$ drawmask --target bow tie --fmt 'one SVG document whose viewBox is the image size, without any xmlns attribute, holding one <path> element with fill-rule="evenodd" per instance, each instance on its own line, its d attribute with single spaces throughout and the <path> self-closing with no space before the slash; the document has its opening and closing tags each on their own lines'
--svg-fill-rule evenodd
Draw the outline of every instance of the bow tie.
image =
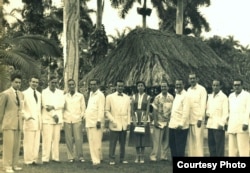
<svg viewBox="0 0 250 173">
<path fill-rule="evenodd" d="M 118 96 L 123 96 L 123 94 L 122 93 L 118 93 Z"/>
</svg>

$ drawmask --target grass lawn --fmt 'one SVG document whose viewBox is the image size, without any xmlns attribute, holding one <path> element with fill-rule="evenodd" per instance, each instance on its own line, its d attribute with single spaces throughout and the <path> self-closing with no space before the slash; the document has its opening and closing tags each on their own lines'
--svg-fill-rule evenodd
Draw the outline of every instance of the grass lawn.
<svg viewBox="0 0 250 173">
<path fill-rule="evenodd" d="M 167 161 L 150 162 L 149 157 L 150 151 L 151 153 L 151 148 L 146 148 L 145 153 L 145 164 L 134 163 L 135 157 L 135 148 L 126 146 L 126 158 L 129 163 L 125 164 L 118 163 L 120 160 L 116 160 L 117 164 L 112 166 L 109 163 L 108 152 L 109 144 L 108 140 L 103 140 L 103 161 L 99 167 L 94 167 L 91 162 L 88 144 L 86 141 L 83 145 L 84 155 L 86 162 L 82 163 L 78 162 L 68 163 L 65 143 L 63 141 L 60 145 L 60 157 L 61 163 L 57 163 L 51 162 L 48 164 L 43 164 L 36 166 L 25 166 L 23 163 L 23 156 L 20 156 L 20 165 L 24 169 L 21 171 L 16 171 L 14 172 L 33 173 L 89 173 L 129 173 L 148 173 L 157 172 L 172 173 L 172 161 L 165 162 Z M 116 157 L 119 158 L 119 142 L 116 148 Z M 0 160 L 0 173 L 2 170 L 2 157 Z"/>
<path fill-rule="evenodd" d="M 86 139 L 87 139 L 86 133 L 84 133 L 84 141 L 83 145 L 84 155 L 86 162 L 82 163 L 78 162 L 68 163 L 67 157 L 66 146 L 64 140 L 64 136 L 63 132 L 61 136 L 60 153 L 60 157 L 61 163 L 57 163 L 51 162 L 47 164 L 35 166 L 25 166 L 23 163 L 23 155 L 20 156 L 20 165 L 24 169 L 21 171 L 16 171 L 14 172 L 27 173 L 159 173 L 157 172 L 172 173 L 173 171 L 172 164 L 171 160 L 167 162 L 163 161 L 154 162 L 150 162 L 149 157 L 152 148 L 146 148 L 145 153 L 145 163 L 143 164 L 134 163 L 136 153 L 135 148 L 126 146 L 126 158 L 129 163 L 127 164 L 120 164 L 118 159 L 116 160 L 117 164 L 113 166 L 109 165 L 109 160 L 108 156 L 109 148 L 109 143 L 108 141 L 109 135 L 108 131 L 105 131 L 103 139 L 103 161 L 99 167 L 94 167 L 91 162 L 88 143 Z M 204 148 L 204 155 L 209 156 L 206 136 L 207 131 L 205 129 Z M 116 157 L 119 158 L 119 143 L 117 143 L 116 152 Z M 2 156 L 0 156 L 0 173 L 1 173 L 2 169 Z M 227 157 L 228 150 L 227 141 L 225 151 Z M 40 160 L 41 158 L 41 150 L 40 152 Z M 169 158 L 171 158 L 170 153 L 169 154 Z M 128 139 L 128 133 L 127 135 L 127 141 Z M 226 141 L 228 140 L 226 136 Z"/>
</svg>

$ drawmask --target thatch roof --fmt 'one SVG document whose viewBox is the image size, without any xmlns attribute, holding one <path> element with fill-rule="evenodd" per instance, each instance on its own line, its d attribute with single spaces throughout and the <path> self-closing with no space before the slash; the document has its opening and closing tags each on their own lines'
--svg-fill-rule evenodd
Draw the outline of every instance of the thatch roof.
<svg viewBox="0 0 250 173">
<path fill-rule="evenodd" d="M 216 77 L 222 76 L 223 79 L 227 79 L 230 77 L 229 66 L 219 57 L 216 54 L 211 48 L 199 39 L 194 37 L 179 35 L 151 29 L 134 29 L 120 43 L 117 48 L 110 53 L 103 61 L 98 63 L 84 78 L 86 81 L 91 78 L 99 78 L 103 84 L 112 83 L 119 79 L 126 81 L 127 85 L 131 85 L 135 84 L 137 80 L 143 80 L 149 86 L 158 85 L 164 77 L 170 83 L 174 83 L 176 78 L 183 78 L 187 83 L 188 74 L 192 71 L 197 73 L 200 79 L 200 83 L 206 86 L 210 86 L 213 78 Z"/>
</svg>

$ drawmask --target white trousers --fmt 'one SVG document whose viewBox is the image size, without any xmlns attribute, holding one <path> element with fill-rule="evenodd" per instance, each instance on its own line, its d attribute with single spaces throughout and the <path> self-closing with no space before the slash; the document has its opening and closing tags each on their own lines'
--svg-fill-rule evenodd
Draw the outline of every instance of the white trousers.
<svg viewBox="0 0 250 173">
<path fill-rule="evenodd" d="M 40 144 L 40 139 L 41 133 L 40 135 L 40 130 L 31 131 L 25 130 L 23 131 L 24 135 L 23 141 L 24 155 L 24 163 L 26 164 L 30 164 L 34 162 L 37 163 L 38 161 L 39 150 Z"/>
<path fill-rule="evenodd" d="M 199 129 L 196 124 L 194 125 L 190 125 L 187 140 L 187 146 L 188 156 L 191 157 L 203 157 L 204 155 L 203 142 L 204 144 L 204 125 L 203 123 Z"/>
<path fill-rule="evenodd" d="M 153 137 L 153 147 L 152 151 L 150 155 L 150 159 L 152 160 L 163 159 L 168 159 L 167 154 L 170 148 L 169 147 L 169 128 L 167 127 L 165 127 L 162 129 L 154 127 L 153 130 L 152 139 Z"/>
<path fill-rule="evenodd" d="M 52 160 L 59 161 L 59 148 L 60 136 L 61 124 L 43 124 L 42 137 L 42 161 L 45 162 L 49 162 L 50 158 L 50 154 L 52 153 Z"/>
<path fill-rule="evenodd" d="M 103 129 L 98 129 L 95 127 L 88 127 L 87 130 L 88 141 L 89 143 L 90 153 L 93 165 L 94 164 L 99 164 L 102 159 L 102 141 L 103 133 Z"/>
<path fill-rule="evenodd" d="M 238 133 L 234 134 L 228 134 L 228 136 L 229 144 L 228 142 L 229 157 L 238 157 L 236 156 L 245 157 L 249 157 L 249 134 L 247 133 Z"/>
</svg>

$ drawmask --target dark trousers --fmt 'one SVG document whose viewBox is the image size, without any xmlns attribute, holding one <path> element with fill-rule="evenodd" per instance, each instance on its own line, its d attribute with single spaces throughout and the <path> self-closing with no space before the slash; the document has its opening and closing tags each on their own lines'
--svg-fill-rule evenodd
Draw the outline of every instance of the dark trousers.
<svg viewBox="0 0 250 173">
<path fill-rule="evenodd" d="M 172 157 L 183 157 L 185 156 L 186 140 L 187 142 L 188 129 L 173 129 L 169 128 L 169 143 Z"/>
<path fill-rule="evenodd" d="M 212 129 L 208 129 L 208 144 L 209 152 L 211 157 L 224 157 L 225 141 L 225 132 L 224 130 Z"/>
<path fill-rule="evenodd" d="M 109 141 L 110 139 L 109 148 L 109 156 L 110 160 L 115 160 L 115 156 L 116 144 L 119 139 L 120 149 L 120 161 L 123 161 L 125 156 L 125 149 L 126 137 L 127 131 L 124 130 L 120 131 L 114 131 L 110 130 L 110 137 Z"/>
</svg>

